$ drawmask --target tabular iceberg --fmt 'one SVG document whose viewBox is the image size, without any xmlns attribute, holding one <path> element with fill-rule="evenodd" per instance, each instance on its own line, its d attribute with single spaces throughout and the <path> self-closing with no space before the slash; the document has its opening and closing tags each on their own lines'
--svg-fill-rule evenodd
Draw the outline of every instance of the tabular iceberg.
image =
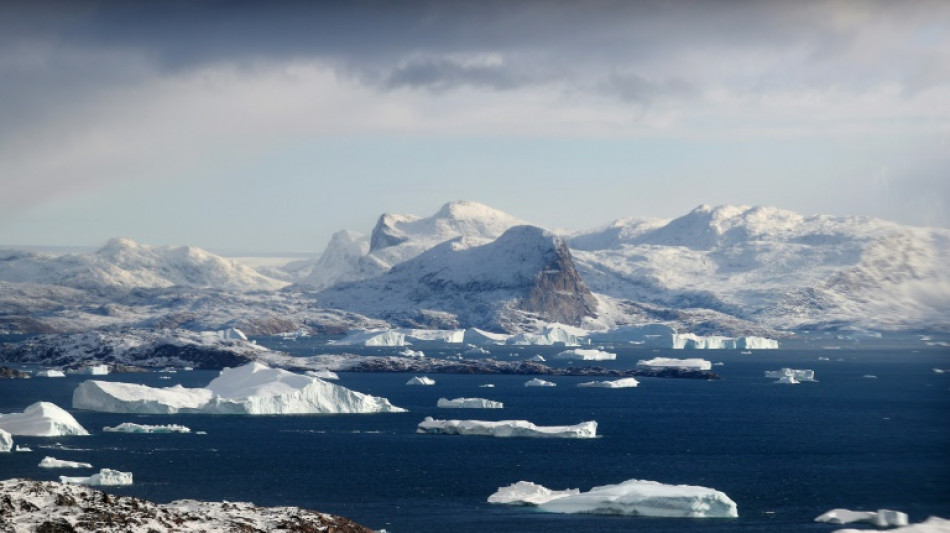
<svg viewBox="0 0 950 533">
<path fill-rule="evenodd" d="M 41 468 L 92 468 L 92 464 L 83 462 L 77 462 L 57 459 L 47 455 L 37 466 Z"/>
<path fill-rule="evenodd" d="M 623 378 L 615 380 L 599 381 L 586 382 L 576 385 L 579 387 L 614 388 L 629 388 L 636 387 L 640 384 L 636 379 L 631 377 L 632 378 Z"/>
<path fill-rule="evenodd" d="M 596 438 L 597 421 L 589 421 L 570 426 L 537 426 L 525 420 L 484 421 L 476 420 L 437 420 L 427 416 L 424 421 L 418 424 L 417 433 L 503 437 L 564 438 Z"/>
<path fill-rule="evenodd" d="M 52 378 L 65 377 L 65 373 L 61 370 L 49 369 L 39 370 L 35 375 L 37 377 L 47 377 Z"/>
<path fill-rule="evenodd" d="M 534 378 L 524 383 L 524 386 L 529 387 L 553 387 L 557 384 L 538 378 Z"/>
<path fill-rule="evenodd" d="M 636 366 L 654 369 L 657 368 L 676 368 L 688 370 L 695 370 L 706 371 L 711 370 L 712 365 L 710 361 L 698 358 L 682 359 L 658 357 L 648 360 L 639 360 Z"/>
<path fill-rule="evenodd" d="M 543 498 L 545 488 L 534 484 L 515 485 L 501 489 L 492 496 L 499 500 L 507 498 L 512 501 L 496 503 L 534 503 L 529 499 L 516 500 L 513 496 L 520 492 L 543 495 L 536 504 L 541 511 L 560 513 L 577 513 L 637 516 L 702 518 L 713 517 L 738 518 L 736 503 L 723 493 L 706 487 L 683 485 L 671 485 L 650 481 L 632 479 L 619 484 L 596 487 L 586 492 L 555 496 L 547 500 Z"/>
<path fill-rule="evenodd" d="M 442 408 L 494 408 L 499 409 L 504 407 L 504 403 L 480 398 L 458 398 L 450 400 L 444 398 L 440 398 L 437 403 L 437 407 Z"/>
<path fill-rule="evenodd" d="M 815 518 L 815 522 L 820 522 L 836 524 L 845 524 L 861 522 L 875 525 L 878 527 L 885 527 L 908 526 L 908 514 L 898 511 L 884 509 L 880 509 L 876 512 L 870 511 L 855 511 L 840 508 L 833 509 Z"/>
<path fill-rule="evenodd" d="M 422 377 L 416 376 L 407 381 L 405 385 L 417 385 L 428 386 L 435 385 L 435 381 L 433 379 L 423 376 Z"/>
<path fill-rule="evenodd" d="M 120 486 L 133 484 L 133 475 L 129 472 L 124 472 L 103 468 L 100 472 L 88 477 L 76 477 L 60 476 L 60 483 L 89 485 L 92 486 Z"/>
<path fill-rule="evenodd" d="M 582 349 L 578 348 L 563 351 L 553 356 L 553 359 L 562 360 L 579 360 L 588 361 L 611 360 L 616 360 L 616 354 L 596 349 Z"/>
<path fill-rule="evenodd" d="M 68 436 L 75 435 L 84 436 L 89 434 L 68 412 L 50 402 L 38 402 L 29 406 L 21 413 L 0 414 L 0 429 L 4 430 L 13 435 L 28 436 Z"/>
<path fill-rule="evenodd" d="M 103 432 L 130 433 L 190 433 L 191 429 L 185 426 L 176 424 L 162 425 L 146 425 L 126 422 L 128 423 L 122 423 L 114 427 L 103 427 Z"/>
<path fill-rule="evenodd" d="M 524 481 L 520 481 L 511 485 L 500 488 L 487 499 L 488 503 L 492 503 L 512 505 L 525 505 L 536 506 L 554 499 L 567 496 L 576 495 L 580 493 L 579 489 L 553 490 L 531 482 Z"/>
<path fill-rule="evenodd" d="M 235 368 L 226 368 L 204 388 L 189 389 L 179 386 L 164 388 L 156 388 L 126 383 L 95 381 L 85 381 L 76 388 L 73 395 L 73 407 L 106 412 L 167 414 L 182 413 L 233 414 L 293 414 L 406 412 L 401 408 L 393 406 L 387 399 L 361 393 L 315 378 L 273 368 L 256 362 Z"/>
<path fill-rule="evenodd" d="M 84 366 L 74 370 L 69 371 L 70 374 L 85 375 L 108 375 L 110 372 L 109 366 L 104 364 L 100 365 L 96 365 Z"/>
</svg>

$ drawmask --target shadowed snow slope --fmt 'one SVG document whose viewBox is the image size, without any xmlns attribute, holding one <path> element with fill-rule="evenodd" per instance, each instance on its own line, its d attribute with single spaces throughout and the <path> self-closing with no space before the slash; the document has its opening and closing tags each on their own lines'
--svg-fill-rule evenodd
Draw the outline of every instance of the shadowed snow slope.
<svg viewBox="0 0 950 533">
<path fill-rule="evenodd" d="M 596 301 L 577 274 L 569 251 L 561 239 L 543 229 L 531 226 L 517 226 L 510 229 L 495 241 L 475 246 L 464 238 L 446 242 L 414 258 L 397 265 L 384 275 L 369 280 L 336 286 L 319 293 L 318 302 L 321 306 L 345 308 L 368 315 L 410 323 L 417 319 L 418 309 L 453 315 L 458 323 L 493 329 L 508 327 L 524 315 L 538 317 L 545 321 L 576 325 L 596 314 Z"/>
</svg>

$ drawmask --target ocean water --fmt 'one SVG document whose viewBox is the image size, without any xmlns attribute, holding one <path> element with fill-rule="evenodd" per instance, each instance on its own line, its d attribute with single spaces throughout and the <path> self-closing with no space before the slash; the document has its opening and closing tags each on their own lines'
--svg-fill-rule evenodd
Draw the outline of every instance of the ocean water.
<svg viewBox="0 0 950 533">
<path fill-rule="evenodd" d="M 384 397 L 411 412 L 402 414 L 294 416 L 119 415 L 70 410 L 93 435 L 89 437 L 15 438 L 35 452 L 0 454 L 0 476 L 54 480 L 59 475 L 80 475 L 88 470 L 45 470 L 36 465 L 46 455 L 135 473 L 135 485 L 108 490 L 164 502 L 184 498 L 254 502 L 260 505 L 295 505 L 347 516 L 365 525 L 393 533 L 414 532 L 690 531 L 717 532 L 831 531 L 840 527 L 812 522 L 817 515 L 837 506 L 856 510 L 899 509 L 918 522 L 931 515 L 950 516 L 950 372 L 938 374 L 932 368 L 950 369 L 950 350 L 908 337 L 859 343 L 789 343 L 785 349 L 743 355 L 733 351 L 655 351 L 639 347 L 617 347 L 618 360 L 601 366 L 632 367 L 636 360 L 661 355 L 702 357 L 725 364 L 714 367 L 722 381 L 643 378 L 638 388 L 612 390 L 575 387 L 583 378 L 555 377 L 556 388 L 525 388 L 525 376 L 431 375 L 438 383 L 431 387 L 405 386 L 411 375 L 341 373 L 340 385 Z M 738 502 L 739 519 L 681 519 L 545 514 L 529 508 L 488 505 L 485 499 L 499 487 L 526 479 L 554 489 L 594 487 L 635 478 L 716 488 Z M 563 425 L 596 419 L 601 437 L 593 440 L 543 439 L 504 439 L 416 434 L 416 424 L 424 418 L 525 419 L 541 425 Z M 42 399 L 69 408 L 73 388 L 86 377 L 71 376 L 64 379 L 0 380 L 0 412 L 12 412 Z M 217 372 L 192 372 L 113 375 L 104 379 L 140 382 L 155 386 L 202 386 Z M 180 423 L 207 434 L 142 435 L 103 433 L 101 427 L 125 422 L 156 424 Z M 819 382 L 790 386 L 773 384 L 762 372 L 783 367 L 814 369 Z M 506 403 L 502 410 L 436 409 L 439 397 L 484 397 Z M 323 351 L 319 341 L 259 340 L 301 355 Z M 518 359 L 558 351 L 551 348 L 495 348 L 493 357 Z M 394 353 L 393 349 L 373 349 L 365 352 Z"/>
</svg>

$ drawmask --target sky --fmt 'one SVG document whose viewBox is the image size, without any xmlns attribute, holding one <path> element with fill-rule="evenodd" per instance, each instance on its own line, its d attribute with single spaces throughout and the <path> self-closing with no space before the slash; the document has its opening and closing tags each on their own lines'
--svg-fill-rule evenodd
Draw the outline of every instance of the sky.
<svg viewBox="0 0 950 533">
<path fill-rule="evenodd" d="M 590 229 L 629 217 L 676 218 L 703 204 L 766 205 L 808 214 L 869 215 L 912 225 L 950 227 L 950 2 L 942 1 L 514 1 L 377 1 L 317 2 L 165 1 L 7 1 L 0 3 L 0 245 L 99 246 L 117 236 L 155 245 L 194 245 L 221 253 L 319 252 L 340 228 L 368 233 L 383 212 L 431 215 L 449 200 L 476 200 L 548 229 Z"/>
</svg>

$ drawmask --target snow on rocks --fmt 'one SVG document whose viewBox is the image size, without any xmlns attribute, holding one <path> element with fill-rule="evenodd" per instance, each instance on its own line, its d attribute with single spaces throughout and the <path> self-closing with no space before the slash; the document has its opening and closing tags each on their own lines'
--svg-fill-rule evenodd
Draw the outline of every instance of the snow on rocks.
<svg viewBox="0 0 950 533">
<path fill-rule="evenodd" d="M 588 438 L 596 438 L 597 421 L 588 421 L 570 426 L 538 426 L 525 420 L 483 421 L 477 420 L 439 420 L 427 417 L 417 426 L 417 433 L 457 435 L 489 436 L 494 437 L 569 438 L 581 439 Z"/>
<path fill-rule="evenodd" d="M 878 527 L 885 527 L 908 526 L 908 515 L 903 512 L 885 509 L 881 509 L 876 512 L 870 511 L 854 511 L 846 509 L 838 508 L 829 511 L 815 518 L 816 522 L 830 523 L 834 524 L 867 523 L 872 524 Z"/>
<path fill-rule="evenodd" d="M 524 387 L 555 387 L 556 385 L 555 383 L 538 378 L 534 378 L 524 383 Z"/>
<path fill-rule="evenodd" d="M 615 360 L 617 356 L 616 353 L 612 353 L 596 349 L 583 349 L 577 348 L 575 349 L 565 350 L 553 356 L 553 359 L 560 360 L 575 360 L 590 361 Z"/>
<path fill-rule="evenodd" d="M 13 442 L 12 435 L 8 432 L 0 428 L 0 453 L 6 452 L 10 452 L 13 448 Z"/>
<path fill-rule="evenodd" d="M 576 495 L 580 493 L 580 489 L 552 490 L 532 482 L 520 481 L 508 486 L 500 488 L 487 499 L 488 503 L 515 505 L 536 506 L 554 499 L 567 496 Z"/>
<path fill-rule="evenodd" d="M 73 435 L 84 436 L 90 434 L 67 412 L 51 402 L 38 402 L 29 406 L 21 413 L 0 414 L 0 428 L 13 435 L 24 436 L 69 436 Z"/>
<path fill-rule="evenodd" d="M 435 385 L 436 381 L 432 379 L 425 376 L 417 376 L 408 380 L 405 384 L 409 385 L 428 386 Z"/>
<path fill-rule="evenodd" d="M 103 432 L 124 433 L 190 433 L 191 429 L 185 426 L 176 424 L 162 425 L 148 425 L 125 422 L 113 427 L 107 426 L 102 428 Z"/>
<path fill-rule="evenodd" d="M 50 456 L 45 456 L 37 466 L 41 468 L 92 468 L 92 464 L 83 462 L 79 462 L 64 460 L 60 460 Z"/>
<path fill-rule="evenodd" d="M 60 483 L 77 484 L 95 486 L 125 486 L 133 484 L 133 475 L 129 472 L 123 472 L 106 468 L 103 468 L 97 473 L 87 477 L 78 477 L 60 476 Z"/>
<path fill-rule="evenodd" d="M 630 388 L 637 387 L 640 383 L 634 378 L 622 378 L 617 380 L 595 381 L 581 383 L 576 386 L 580 387 L 605 388 Z"/>
<path fill-rule="evenodd" d="M 525 482 L 502 488 L 488 499 L 493 503 L 512 503 L 537 505 L 540 510 L 548 512 L 621 515 L 634 516 L 701 518 L 738 518 L 736 503 L 723 493 L 706 487 L 683 485 L 672 485 L 651 481 L 631 479 L 618 484 L 595 487 L 586 492 L 550 491 L 539 485 Z M 517 499 L 523 493 L 530 499 Z"/>
<path fill-rule="evenodd" d="M 712 366 L 711 362 L 707 360 L 697 358 L 681 359 L 661 357 L 657 357 L 649 360 L 639 360 L 636 366 L 642 368 L 654 369 L 663 368 L 672 368 L 686 370 L 692 370 L 707 371 L 711 370 Z"/>
<path fill-rule="evenodd" d="M 437 402 L 437 407 L 442 408 L 466 408 L 499 409 L 504 408 L 504 403 L 481 398 L 458 398 L 450 400 L 441 397 Z"/>
<path fill-rule="evenodd" d="M 356 392 L 320 379 L 270 367 L 254 362 L 235 368 L 226 368 L 204 388 L 189 389 L 179 385 L 166 388 L 155 388 L 136 384 L 87 380 L 76 388 L 73 394 L 73 407 L 105 412 L 159 414 L 188 413 L 229 414 L 292 414 L 405 412 L 401 408 L 393 406 L 387 399 Z"/>
</svg>

